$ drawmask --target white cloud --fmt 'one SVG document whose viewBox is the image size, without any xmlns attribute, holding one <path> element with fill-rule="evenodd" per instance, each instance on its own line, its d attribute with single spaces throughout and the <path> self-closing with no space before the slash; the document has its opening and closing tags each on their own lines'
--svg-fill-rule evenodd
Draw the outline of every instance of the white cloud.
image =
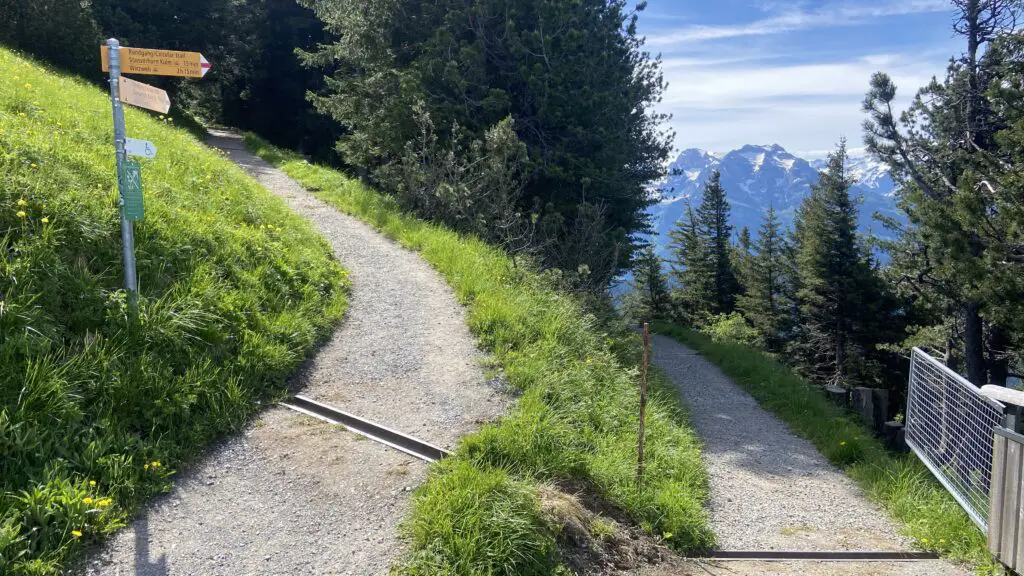
<svg viewBox="0 0 1024 576">
<path fill-rule="evenodd" d="M 698 25 L 684 27 L 647 37 L 647 46 L 655 48 L 741 37 L 770 35 L 812 28 L 855 25 L 876 18 L 930 12 L 947 11 L 951 8 L 947 0 L 891 0 L 887 3 L 866 5 L 830 4 L 816 10 L 807 10 L 798 6 L 785 7 L 778 15 L 742 24 L 718 26 Z"/>
<path fill-rule="evenodd" d="M 751 62 L 722 67 L 706 66 L 684 60 L 668 59 L 664 71 L 670 87 L 658 109 L 673 114 L 672 127 L 677 131 L 677 145 L 681 148 L 697 147 L 714 150 L 729 150 L 748 143 L 778 143 L 791 150 L 816 151 L 830 149 L 841 136 L 846 136 L 853 148 L 861 143 L 861 123 L 865 117 L 859 107 L 872 73 L 882 69 L 890 74 L 899 88 L 898 105 L 904 106 L 919 88 L 944 69 L 946 59 L 941 52 L 911 56 L 892 54 L 870 55 L 843 61 L 809 64 L 760 66 Z"/>
<path fill-rule="evenodd" d="M 662 104 L 672 107 L 721 109 L 765 105 L 768 99 L 803 97 L 827 97 L 864 95 L 872 72 L 884 69 L 891 75 L 898 86 L 911 91 L 924 84 L 938 71 L 931 62 L 926 64 L 894 55 L 861 57 L 853 61 L 783 66 L 751 66 L 709 67 L 680 64 L 671 59 L 665 61 L 664 75 L 671 86 Z"/>
</svg>

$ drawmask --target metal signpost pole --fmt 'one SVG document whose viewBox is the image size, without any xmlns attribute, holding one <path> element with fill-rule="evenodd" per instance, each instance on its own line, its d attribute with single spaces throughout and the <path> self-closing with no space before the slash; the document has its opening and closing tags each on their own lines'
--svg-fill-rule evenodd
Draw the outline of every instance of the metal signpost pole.
<svg viewBox="0 0 1024 576">
<path fill-rule="evenodd" d="M 126 141 L 126 131 L 123 108 L 119 98 L 120 56 L 120 47 L 117 39 L 112 38 L 107 41 L 109 56 L 109 78 L 111 99 L 113 112 L 114 140 L 118 181 L 119 198 L 124 267 L 124 280 L 130 309 L 134 311 L 137 307 L 138 290 L 134 246 L 134 236 L 132 222 L 126 217 L 122 175 L 126 157 L 125 145 Z"/>
</svg>

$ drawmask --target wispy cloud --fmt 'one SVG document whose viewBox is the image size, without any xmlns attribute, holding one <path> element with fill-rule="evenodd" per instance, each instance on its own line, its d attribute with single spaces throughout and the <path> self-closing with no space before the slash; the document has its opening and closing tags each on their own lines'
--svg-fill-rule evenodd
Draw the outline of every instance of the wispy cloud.
<svg viewBox="0 0 1024 576">
<path fill-rule="evenodd" d="M 830 147 L 841 135 L 849 137 L 853 146 L 860 143 L 860 124 L 864 117 L 859 105 L 873 72 L 883 69 L 890 73 L 900 89 L 897 105 L 903 107 L 918 88 L 929 81 L 932 74 L 941 72 L 945 60 L 939 50 L 915 55 L 887 54 L 866 55 L 832 62 L 787 65 L 779 62 L 768 64 L 754 62 L 718 67 L 687 59 L 666 59 L 664 71 L 671 88 L 658 108 L 673 115 L 672 126 L 678 134 L 680 147 L 694 146 L 715 150 L 727 150 L 743 144 L 777 142 L 788 148 L 807 150 Z"/>
<path fill-rule="evenodd" d="M 783 8 L 781 12 L 773 16 L 740 24 L 719 26 L 697 25 L 679 28 L 647 37 L 647 45 L 651 47 L 661 47 L 741 37 L 771 35 L 813 28 L 857 25 L 876 18 L 931 12 L 949 11 L 949 3 L 945 0 L 896 0 L 884 3 L 863 5 L 831 4 L 812 10 L 791 6 Z"/>
</svg>

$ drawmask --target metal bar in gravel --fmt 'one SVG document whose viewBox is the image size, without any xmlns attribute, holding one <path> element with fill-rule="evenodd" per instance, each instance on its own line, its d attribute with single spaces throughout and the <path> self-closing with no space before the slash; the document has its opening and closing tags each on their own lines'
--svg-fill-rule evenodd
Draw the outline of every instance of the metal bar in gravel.
<svg viewBox="0 0 1024 576">
<path fill-rule="evenodd" d="M 211 450 L 206 458 L 181 474 L 172 493 L 153 502 L 128 527 L 118 533 L 76 573 L 148 576 L 184 574 L 383 575 L 403 551 L 395 529 L 408 512 L 410 491 L 424 480 L 428 465 L 418 459 L 291 410 L 277 406 L 266 411 L 255 425 Z M 220 132 L 209 140 L 320 231 L 350 273 L 352 291 L 346 320 L 297 375 L 295 385 L 306 396 L 399 429 L 440 447 L 451 448 L 461 436 L 505 412 L 509 399 L 487 382 L 480 363 L 482 357 L 466 327 L 464 311 L 443 279 L 415 253 L 399 246 L 355 218 L 345 215 L 307 193 L 298 183 L 245 150 L 237 136 Z"/>
<path fill-rule="evenodd" d="M 704 457 L 709 475 L 711 521 L 721 550 L 800 551 L 911 551 L 910 541 L 898 534 L 897 528 L 880 507 L 868 501 L 853 481 L 825 459 L 809 441 L 798 437 L 779 419 L 762 408 L 713 364 L 689 348 L 667 337 L 655 336 L 652 343 L 654 363 L 663 370 L 678 389 L 685 404 L 689 407 L 691 420 L 704 444 Z M 950 564 L 932 560 L 932 571 L 937 565 L 941 574 L 965 573 Z M 916 573 L 901 569 L 892 573 Z"/>
</svg>

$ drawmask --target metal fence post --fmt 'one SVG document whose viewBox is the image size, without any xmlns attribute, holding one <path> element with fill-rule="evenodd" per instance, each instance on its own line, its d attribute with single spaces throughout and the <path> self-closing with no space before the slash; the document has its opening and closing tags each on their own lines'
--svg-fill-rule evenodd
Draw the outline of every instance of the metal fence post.
<svg viewBox="0 0 1024 576">
<path fill-rule="evenodd" d="M 118 178 L 119 204 L 124 267 L 124 283 L 127 294 L 129 307 L 133 312 L 137 309 L 138 293 L 138 287 L 134 246 L 134 234 L 132 222 L 127 219 L 125 212 L 125 206 L 123 186 L 121 176 L 126 157 L 125 145 L 126 139 L 126 131 L 123 108 L 120 101 L 119 86 L 119 80 L 121 71 L 120 60 L 120 48 L 118 39 L 112 38 L 107 40 L 109 59 L 109 78 L 114 130 L 114 143 L 116 155 L 116 166 Z"/>
</svg>

